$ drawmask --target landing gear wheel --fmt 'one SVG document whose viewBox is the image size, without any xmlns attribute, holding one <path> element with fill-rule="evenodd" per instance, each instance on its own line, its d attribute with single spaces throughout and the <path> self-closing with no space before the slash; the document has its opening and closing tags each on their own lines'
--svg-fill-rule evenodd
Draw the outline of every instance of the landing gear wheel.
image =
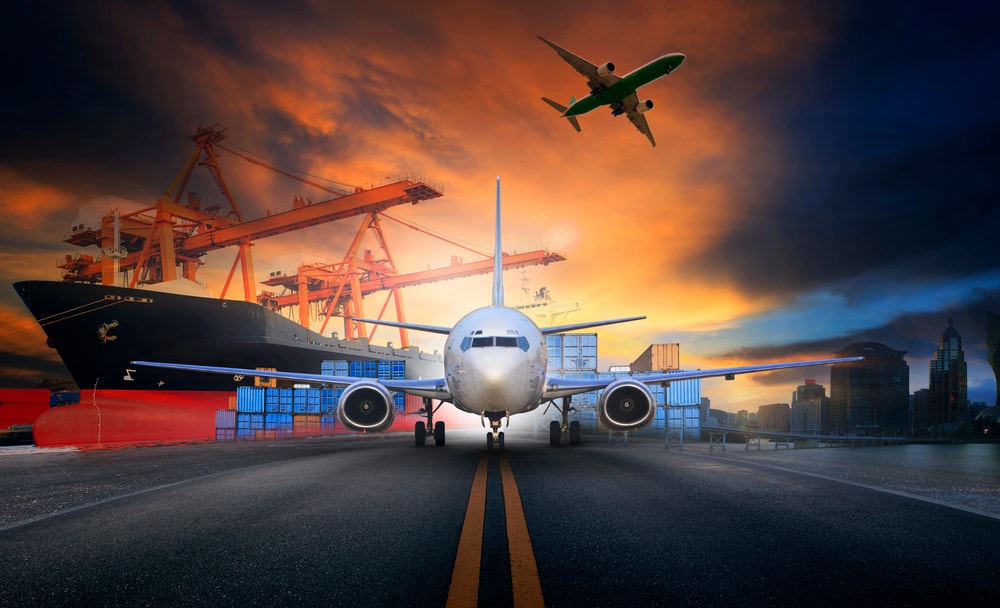
<svg viewBox="0 0 1000 608">
<path fill-rule="evenodd" d="M 424 446 L 426 442 L 426 426 L 423 421 L 419 421 L 415 423 L 415 445 L 419 447 Z"/>
<path fill-rule="evenodd" d="M 445 425 L 444 421 L 439 421 L 435 423 L 434 430 L 434 437 L 436 446 L 445 446 Z"/>
<path fill-rule="evenodd" d="M 501 451 L 505 450 L 504 449 L 504 433 L 499 431 L 497 439 L 498 449 Z"/>
<path fill-rule="evenodd" d="M 574 420 L 570 422 L 569 427 L 569 441 L 571 446 L 579 446 L 581 443 L 581 429 L 579 421 Z"/>
<path fill-rule="evenodd" d="M 556 420 L 552 420 L 549 425 L 550 429 L 549 432 L 550 436 L 549 438 L 551 446 L 559 446 L 562 432 L 560 423 Z"/>
<path fill-rule="evenodd" d="M 487 451 L 493 451 L 494 447 L 494 438 L 492 432 L 488 432 L 486 437 Z"/>
</svg>

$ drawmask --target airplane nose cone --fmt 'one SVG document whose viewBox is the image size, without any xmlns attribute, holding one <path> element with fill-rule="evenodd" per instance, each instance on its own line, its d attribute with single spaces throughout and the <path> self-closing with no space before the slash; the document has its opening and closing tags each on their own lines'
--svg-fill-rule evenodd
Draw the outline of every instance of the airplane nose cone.
<svg viewBox="0 0 1000 608">
<path fill-rule="evenodd" d="M 480 381 L 484 389 L 492 393 L 503 387 L 508 378 L 504 371 L 494 368 L 484 372 L 480 377 Z"/>
</svg>

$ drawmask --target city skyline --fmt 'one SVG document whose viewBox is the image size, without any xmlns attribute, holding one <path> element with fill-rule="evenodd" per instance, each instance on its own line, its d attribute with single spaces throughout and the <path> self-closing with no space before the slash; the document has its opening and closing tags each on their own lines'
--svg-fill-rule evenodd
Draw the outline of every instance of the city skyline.
<svg viewBox="0 0 1000 608">
<path fill-rule="evenodd" d="M 994 404 L 997 386 L 986 359 L 986 312 L 1000 310 L 1000 267 L 992 243 L 998 220 L 995 134 L 1000 128 L 996 79 L 987 78 L 1000 56 L 991 28 L 999 9 L 977 5 L 916 9 L 905 3 L 810 5 L 626 1 L 611 12 L 601 2 L 416 5 L 379 1 L 324 8 L 307 3 L 248 9 L 230 1 L 197 8 L 155 2 L 141 10 L 126 5 L 19 7 L 4 109 L 10 117 L 0 149 L 0 283 L 0 318 L 8 345 L 0 349 L 0 365 L 9 380 L 61 368 L 9 284 L 22 279 L 58 279 L 57 260 L 74 249 L 61 242 L 83 203 L 107 194 L 150 203 L 163 191 L 191 151 L 187 138 L 199 124 L 228 126 L 229 142 L 287 167 L 354 185 L 372 184 L 389 176 L 417 174 L 444 185 L 444 198 L 399 210 L 398 216 L 479 246 L 491 242 L 491 185 L 497 174 L 503 178 L 505 246 L 512 251 L 548 247 L 567 256 L 568 261 L 527 271 L 533 288 L 547 287 L 558 300 L 584 304 L 573 320 L 645 314 L 648 320 L 600 331 L 600 367 L 629 364 L 651 343 L 681 343 L 681 367 L 699 368 L 825 357 L 851 343 L 872 341 L 903 351 L 912 370 L 926 369 L 949 318 L 964 339 L 970 400 Z M 598 111 L 582 117 L 578 134 L 539 99 L 544 95 L 561 102 L 580 92 L 581 78 L 534 36 L 541 34 L 594 62 L 614 61 L 624 72 L 666 52 L 684 52 L 688 59 L 677 71 L 638 91 L 657 105 L 646 117 L 659 145 L 654 149 L 622 119 Z M 799 370 L 703 384 L 714 408 L 736 411 L 783 400 L 807 377 L 829 386 L 829 370 Z M 344 222 L 254 246 L 258 274 L 305 259 L 339 259 L 356 224 Z M 486 277 L 412 288 L 404 294 L 408 320 L 443 325 L 453 322 L 476 301 L 465 294 L 489 294 Z M 292 195 L 320 196 L 231 157 L 221 159 L 238 199 L 251 214 L 291 203 Z M 401 271 L 445 265 L 455 250 L 393 226 L 386 229 Z M 211 254 L 200 275 L 218 294 L 233 258 L 226 252 Z M 206 179 L 195 185 L 206 201 L 220 199 Z M 516 300 L 522 276 L 508 272 L 507 291 Z M 909 392 L 928 386 L 924 373 L 913 373 Z M 412 341 L 432 351 L 433 339 L 412 335 Z"/>
</svg>

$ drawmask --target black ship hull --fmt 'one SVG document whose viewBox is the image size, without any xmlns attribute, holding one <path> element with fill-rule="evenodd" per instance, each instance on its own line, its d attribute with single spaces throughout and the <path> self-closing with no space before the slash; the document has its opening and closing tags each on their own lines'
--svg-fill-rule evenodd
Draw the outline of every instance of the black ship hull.
<svg viewBox="0 0 1000 608">
<path fill-rule="evenodd" d="M 254 378 L 134 367 L 130 361 L 139 360 L 319 373 L 324 360 L 406 360 L 406 378 L 442 376 L 440 358 L 421 355 L 416 348 L 398 349 L 372 346 L 363 340 L 357 342 L 324 337 L 255 303 L 90 284 L 47 281 L 22 281 L 13 286 L 48 337 L 48 344 L 56 350 L 80 389 L 196 391 L 234 391 L 237 386 L 254 384 Z"/>
</svg>

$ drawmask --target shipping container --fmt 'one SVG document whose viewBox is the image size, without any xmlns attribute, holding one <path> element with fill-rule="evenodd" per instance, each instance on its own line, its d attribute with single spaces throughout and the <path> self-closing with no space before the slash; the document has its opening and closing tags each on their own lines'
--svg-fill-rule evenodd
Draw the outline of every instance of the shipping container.
<svg viewBox="0 0 1000 608">
<path fill-rule="evenodd" d="M 263 413 L 265 410 L 265 388 L 261 387 L 239 386 L 237 389 L 237 411 L 247 413 Z"/>
<path fill-rule="evenodd" d="M 336 410 L 337 396 L 334 390 L 330 389 L 321 389 L 320 414 L 333 414 Z"/>
<path fill-rule="evenodd" d="M 321 373 L 325 375 L 344 376 L 349 375 L 349 365 L 347 360 L 328 360 L 321 362 Z"/>
<path fill-rule="evenodd" d="M 236 429 L 236 423 L 237 413 L 235 410 L 216 410 L 216 429 Z"/>
<path fill-rule="evenodd" d="M 630 365 L 630 371 L 635 372 L 659 372 L 679 369 L 679 361 L 680 357 L 679 348 L 679 343 L 664 343 L 660 344 L 652 344 L 634 361 Z"/>
<path fill-rule="evenodd" d="M 596 373 L 597 367 L 597 333 L 568 333 L 566 334 L 551 334 L 546 336 L 546 341 L 548 352 L 548 368 L 551 373 L 558 374 L 576 372 L 587 372 Z"/>
</svg>

